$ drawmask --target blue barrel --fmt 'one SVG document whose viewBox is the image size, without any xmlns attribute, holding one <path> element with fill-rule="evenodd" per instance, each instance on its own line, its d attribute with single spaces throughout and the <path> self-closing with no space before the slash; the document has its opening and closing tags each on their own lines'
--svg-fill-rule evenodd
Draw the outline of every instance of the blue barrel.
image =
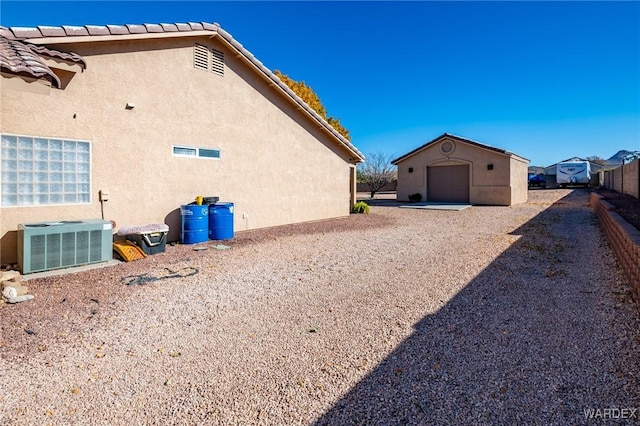
<svg viewBox="0 0 640 426">
<path fill-rule="evenodd" d="M 209 204 L 209 239 L 214 240 L 224 240 L 233 238 L 234 232 L 234 219 L 233 215 L 234 207 L 234 203 L 226 203 L 221 203 Z"/>
<path fill-rule="evenodd" d="M 190 204 L 181 206 L 181 243 L 186 244 L 202 243 L 208 241 L 209 209 L 207 205 L 194 205 Z"/>
</svg>

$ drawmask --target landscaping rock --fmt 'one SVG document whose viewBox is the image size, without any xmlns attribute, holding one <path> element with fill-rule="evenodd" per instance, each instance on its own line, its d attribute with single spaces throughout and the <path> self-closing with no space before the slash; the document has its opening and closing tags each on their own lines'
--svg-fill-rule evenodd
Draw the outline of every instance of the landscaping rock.
<svg viewBox="0 0 640 426">
<path fill-rule="evenodd" d="M 17 290 L 17 295 L 20 296 L 26 295 L 28 292 L 28 287 L 20 285 L 16 286 L 13 287 Z"/>
<path fill-rule="evenodd" d="M 18 296 L 17 291 L 14 287 L 13 287 L 8 286 L 4 288 L 2 292 L 3 297 L 8 300 L 10 299 Z"/>
<path fill-rule="evenodd" d="M 2 288 L 2 300 L 13 304 L 33 299 L 34 295 L 28 295 L 28 287 L 22 285 L 22 276 L 18 271 L 12 270 L 8 270 L 0 272 L 0 288 Z"/>
<path fill-rule="evenodd" d="M 11 271 L 6 271 L 0 272 L 0 282 L 12 281 L 15 282 L 22 281 L 22 277 L 20 273 L 18 271 L 10 270 Z"/>
<path fill-rule="evenodd" d="M 22 302 L 34 299 L 34 296 L 32 295 L 24 295 L 20 296 L 17 296 L 9 298 L 7 301 L 9 304 L 13 304 Z"/>
</svg>

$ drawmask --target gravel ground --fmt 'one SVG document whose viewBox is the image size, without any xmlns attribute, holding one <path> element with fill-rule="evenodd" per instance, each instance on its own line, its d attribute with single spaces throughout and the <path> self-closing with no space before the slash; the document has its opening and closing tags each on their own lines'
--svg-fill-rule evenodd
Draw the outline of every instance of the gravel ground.
<svg viewBox="0 0 640 426">
<path fill-rule="evenodd" d="M 370 215 L 240 233 L 226 250 L 216 250 L 212 241 L 203 252 L 181 244 L 143 260 L 79 273 L 27 281 L 35 301 L 1 307 L 0 423 L 21 425 L 270 424 L 588 424 L 584 410 L 640 409 L 640 316 L 589 206 L 587 190 L 530 191 L 530 202 L 512 207 L 474 207 L 458 212 L 403 209 L 382 205 L 372 207 Z M 635 417 L 622 422 L 637 423 L 638 411 L 599 411 L 600 415 Z"/>
</svg>

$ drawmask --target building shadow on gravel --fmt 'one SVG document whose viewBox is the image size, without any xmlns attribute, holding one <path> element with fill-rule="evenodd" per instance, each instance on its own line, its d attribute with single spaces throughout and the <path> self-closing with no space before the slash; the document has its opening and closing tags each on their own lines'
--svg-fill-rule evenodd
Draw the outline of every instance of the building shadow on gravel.
<svg viewBox="0 0 640 426">
<path fill-rule="evenodd" d="M 413 326 L 415 331 L 317 421 L 315 425 L 471 424 L 589 424 L 584 411 L 609 408 L 640 408 L 637 361 L 639 353 L 637 340 L 625 340 L 623 331 L 603 311 L 619 309 L 624 318 L 632 317 L 635 307 L 627 302 L 620 304 L 610 282 L 595 265 L 601 248 L 608 250 L 599 230 L 596 217 L 587 206 L 588 191 L 574 191 L 513 232 L 521 237 L 436 313 L 425 317 Z M 580 262 L 581 268 L 569 268 L 570 262 Z"/>
</svg>

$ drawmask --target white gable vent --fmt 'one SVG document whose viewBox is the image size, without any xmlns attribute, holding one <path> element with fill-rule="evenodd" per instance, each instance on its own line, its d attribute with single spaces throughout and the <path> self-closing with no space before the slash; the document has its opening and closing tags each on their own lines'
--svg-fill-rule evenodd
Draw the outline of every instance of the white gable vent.
<svg viewBox="0 0 640 426">
<path fill-rule="evenodd" d="M 224 55 L 223 53 L 213 49 L 211 49 L 212 61 L 212 67 L 211 71 L 216 74 L 223 76 L 224 74 Z"/>
<path fill-rule="evenodd" d="M 210 69 L 209 68 L 208 48 L 202 45 L 196 44 L 194 48 L 194 67 L 198 69 L 206 70 Z"/>
<path fill-rule="evenodd" d="M 210 49 L 204 45 L 196 44 L 194 47 L 194 68 L 209 71 L 215 74 L 222 76 L 224 75 L 224 55 L 222 52 L 212 49 Z"/>
</svg>

